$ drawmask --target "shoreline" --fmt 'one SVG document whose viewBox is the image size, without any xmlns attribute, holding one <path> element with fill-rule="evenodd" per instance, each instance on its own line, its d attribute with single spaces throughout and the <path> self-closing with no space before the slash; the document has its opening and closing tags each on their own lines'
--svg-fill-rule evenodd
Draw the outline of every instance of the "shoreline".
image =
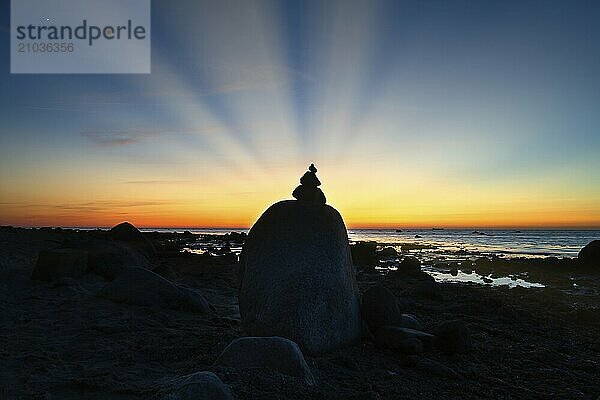
<svg viewBox="0 0 600 400">
<path fill-rule="evenodd" d="M 416 357 L 381 348 L 367 335 L 356 345 L 322 355 L 305 357 L 317 381 L 316 386 L 308 386 L 300 379 L 266 369 L 242 370 L 213 365 L 219 354 L 233 339 L 241 336 L 237 298 L 237 264 L 230 250 L 240 246 L 241 235 L 214 236 L 206 240 L 213 249 L 200 255 L 181 251 L 198 239 L 194 234 L 144 233 L 157 249 L 150 266 L 155 273 L 206 298 L 216 311 L 214 316 L 203 316 L 186 312 L 110 302 L 95 295 L 107 282 L 101 276 L 89 273 L 80 278 L 43 282 L 30 280 L 38 251 L 56 247 L 65 241 L 88 240 L 95 233 L 59 230 L 1 229 L 0 233 L 2 329 L 0 335 L 0 358 L 3 364 L 0 385 L 9 398 L 20 398 L 161 399 L 178 377 L 200 371 L 214 371 L 231 388 L 237 399 L 267 398 L 314 399 L 477 398 L 546 398 L 595 399 L 600 393 L 596 378 L 600 373 L 600 312 L 597 300 L 600 286 L 599 271 L 589 271 L 579 277 L 587 282 L 583 291 L 566 290 L 561 286 L 564 279 L 575 272 L 567 262 L 553 271 L 537 259 L 507 265 L 492 262 L 471 265 L 473 269 L 499 274 L 505 271 L 527 270 L 528 276 L 541 276 L 551 284 L 543 288 L 513 288 L 463 283 L 436 283 L 419 273 L 400 274 L 396 271 L 357 266 L 357 280 L 361 294 L 381 283 L 396 296 L 403 311 L 415 315 L 428 332 L 444 321 L 462 320 L 471 331 L 473 348 L 469 353 L 451 355 L 435 350 Z M 387 263 L 416 253 L 409 251 L 383 256 L 384 246 L 377 245 L 377 262 Z M 432 361 L 426 369 L 419 361 L 424 359 Z"/>
</svg>

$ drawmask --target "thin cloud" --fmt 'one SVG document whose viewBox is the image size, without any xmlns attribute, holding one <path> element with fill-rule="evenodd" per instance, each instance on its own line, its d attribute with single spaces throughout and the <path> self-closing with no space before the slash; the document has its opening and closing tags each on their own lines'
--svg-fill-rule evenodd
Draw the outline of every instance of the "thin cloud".
<svg viewBox="0 0 600 400">
<path fill-rule="evenodd" d="M 194 182 L 191 180 L 140 180 L 138 181 L 131 181 L 121 182 L 124 184 L 145 185 L 153 185 L 174 184 L 186 184 Z"/>
<path fill-rule="evenodd" d="M 127 145 L 139 142 L 143 135 L 139 133 L 135 132 L 126 132 L 104 131 L 103 132 L 97 131 L 92 132 L 81 132 L 81 135 L 92 141 L 95 145 L 105 147 L 120 146 Z"/>
<path fill-rule="evenodd" d="M 10 202 L 0 203 L 5 206 L 16 208 L 44 208 L 68 211 L 101 211 L 109 209 L 144 207 L 149 207 L 173 204 L 172 202 L 166 201 L 97 201 L 93 202 L 73 203 L 44 204 L 46 203 L 24 203 Z"/>
<path fill-rule="evenodd" d="M 211 133 L 215 133 L 220 130 L 215 127 L 211 127 L 201 130 L 185 130 L 163 129 L 153 129 L 107 130 L 89 130 L 80 132 L 80 135 L 88 139 L 94 144 L 101 147 L 109 147 L 130 145 L 142 142 L 148 139 L 169 135 L 205 134 Z"/>
</svg>

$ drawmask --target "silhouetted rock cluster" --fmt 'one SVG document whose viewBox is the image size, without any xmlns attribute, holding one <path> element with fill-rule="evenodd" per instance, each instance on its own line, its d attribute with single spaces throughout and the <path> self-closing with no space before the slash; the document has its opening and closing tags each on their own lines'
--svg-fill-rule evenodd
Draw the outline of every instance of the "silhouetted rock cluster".
<svg viewBox="0 0 600 400">
<path fill-rule="evenodd" d="M 358 289 L 350 254 L 347 231 L 341 216 L 334 208 L 323 204 L 325 200 L 322 194 L 322 201 L 315 201 L 321 192 L 317 187 L 320 183 L 314 174 L 317 170 L 313 166 L 302 179 L 300 189 L 296 189 L 298 201 L 291 200 L 278 202 L 267 209 L 250 230 L 240 258 L 240 282 L 239 305 L 242 331 L 251 336 L 280 336 L 294 340 L 307 354 L 321 353 L 356 342 L 361 334 L 361 324 Z"/>
<path fill-rule="evenodd" d="M 317 170 L 313 163 L 311 164 L 308 171 L 304 174 L 300 180 L 300 185 L 293 191 L 292 196 L 298 200 L 313 202 L 320 204 L 325 204 L 326 200 L 325 196 L 321 189 L 318 188 L 321 184 L 316 175 Z"/>
<path fill-rule="evenodd" d="M 367 290 L 362 297 L 361 312 L 374 341 L 379 347 L 386 348 L 408 355 L 416 355 L 436 349 L 449 354 L 466 353 L 472 349 L 470 330 L 462 321 L 444 321 L 435 329 L 434 334 L 423 331 L 423 326 L 414 315 L 402 313 L 400 305 L 394 294 L 382 285 L 378 284 Z"/>
</svg>

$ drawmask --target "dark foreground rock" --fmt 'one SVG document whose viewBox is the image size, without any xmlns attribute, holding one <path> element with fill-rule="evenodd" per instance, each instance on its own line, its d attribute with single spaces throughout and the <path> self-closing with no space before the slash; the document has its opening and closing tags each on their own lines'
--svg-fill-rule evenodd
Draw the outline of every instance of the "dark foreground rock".
<svg viewBox="0 0 600 400">
<path fill-rule="evenodd" d="M 461 377 L 454 370 L 441 363 L 431 359 L 423 358 L 416 363 L 416 368 L 425 371 L 425 372 L 434 376 L 451 379 L 458 379 Z"/>
<path fill-rule="evenodd" d="M 128 266 L 149 267 L 150 263 L 148 257 L 126 243 L 108 240 L 98 239 L 82 244 L 88 253 L 88 271 L 96 274 L 108 280 L 112 280 L 120 273 L 122 269 Z"/>
<path fill-rule="evenodd" d="M 407 256 L 402 259 L 398 268 L 397 273 L 405 275 L 415 275 L 421 273 L 421 261 L 415 257 Z"/>
<path fill-rule="evenodd" d="M 417 279 L 397 279 L 390 274 L 378 276 L 400 301 L 400 311 L 416 315 L 426 331 L 450 320 L 463 320 L 471 331 L 472 350 L 464 354 L 448 354 L 435 347 L 432 351 L 412 356 L 409 346 L 400 351 L 380 347 L 368 340 L 343 348 L 314 356 L 304 353 L 304 357 L 319 385 L 306 385 L 301 378 L 290 376 L 269 368 L 245 368 L 218 366 L 213 364 L 227 345 L 241 336 L 236 265 L 208 262 L 199 255 L 178 251 L 187 244 L 181 242 L 175 251 L 159 252 L 153 260 L 153 267 L 161 267 L 169 280 L 203 295 L 218 311 L 218 316 L 205 316 L 158 307 L 143 307 L 113 302 L 94 296 L 107 282 L 94 274 L 32 284 L 31 277 L 39 251 L 52 249 L 65 240 L 84 240 L 101 236 L 97 231 L 15 229 L 0 230 L 0 396 L 9 399 L 79 399 L 158 400 L 176 392 L 173 378 L 203 371 L 212 371 L 230 388 L 237 400 L 270 399 L 300 400 L 377 399 L 387 400 L 404 399 L 476 400 L 539 399 L 596 400 L 600 394 L 597 382 L 600 375 L 600 308 L 598 304 L 600 277 L 591 270 L 566 274 L 569 285 L 557 288 L 551 284 L 537 289 L 497 287 L 460 283 L 440 283 L 438 289 L 445 301 L 434 301 L 411 295 Z M 554 273 L 543 260 L 533 259 L 518 266 L 543 282 Z M 181 235 L 160 233 L 157 245 L 178 243 Z M 363 293 L 373 286 L 373 281 L 358 281 Z"/>
<path fill-rule="evenodd" d="M 221 381 L 218 376 L 211 372 L 204 371 L 196 373 L 178 378 L 172 383 L 173 387 L 170 393 L 166 395 L 165 400 L 233 400 L 234 398 L 230 388 Z"/>
<path fill-rule="evenodd" d="M 310 370 L 298 345 L 291 340 L 279 337 L 244 337 L 236 339 L 226 347 L 216 361 L 214 365 L 239 368 L 265 368 L 272 369 L 287 375 L 301 378 L 308 384 L 314 384 L 315 380 Z"/>
<path fill-rule="evenodd" d="M 68 277 L 74 278 L 82 276 L 86 272 L 88 252 L 78 249 L 65 249 L 44 250 L 39 252 L 35 268 L 31 277 L 34 280 L 41 280 L 48 281 Z"/>
<path fill-rule="evenodd" d="M 442 301 L 444 298 L 439 284 L 433 281 L 424 281 L 416 283 L 412 289 L 412 294 L 417 297 L 437 301 Z"/>
<path fill-rule="evenodd" d="M 79 265 L 86 265 L 86 272 L 90 272 L 98 275 L 108 280 L 114 279 L 124 267 L 131 266 L 135 266 L 149 268 L 151 264 L 148 256 L 142 251 L 126 242 L 115 240 L 108 237 L 105 233 L 98 234 L 91 232 L 87 235 L 78 235 L 64 240 L 60 247 L 61 251 L 77 251 L 85 253 L 87 258 L 85 262 Z"/>
<path fill-rule="evenodd" d="M 583 265 L 588 266 L 592 266 L 600 268 L 600 240 L 594 240 L 585 246 L 581 249 L 578 255 L 578 259 Z"/>
<path fill-rule="evenodd" d="M 208 314 L 212 311 L 209 303 L 200 295 L 188 289 L 182 288 L 158 275 L 146 269 L 138 267 L 127 267 L 111 282 L 107 283 L 98 293 L 97 296 L 118 303 L 124 303 L 145 306 L 158 307 L 191 312 L 202 314 Z"/>
<path fill-rule="evenodd" d="M 426 351 L 431 350 L 435 344 L 436 339 L 434 335 L 424 332 L 412 329 L 395 326 L 383 326 L 376 331 L 374 335 L 375 339 L 375 343 L 381 347 L 400 350 L 413 347 L 416 339 L 420 342 Z"/>
<path fill-rule="evenodd" d="M 110 229 L 108 233 L 112 239 L 124 242 L 150 256 L 154 255 L 155 251 L 155 248 L 151 241 L 147 238 L 134 226 L 128 222 L 123 222 Z"/>
<path fill-rule="evenodd" d="M 371 332 L 375 332 L 381 327 L 387 325 L 396 325 L 401 323 L 402 317 L 398 304 L 397 299 L 392 292 L 379 283 L 366 291 L 362 296 L 361 307 L 362 315 Z"/>
<path fill-rule="evenodd" d="M 437 339 L 436 342 L 437 347 L 443 352 L 451 354 L 469 352 L 472 348 L 471 332 L 463 321 L 455 320 L 441 322 L 434 331 L 434 333 Z"/>
<path fill-rule="evenodd" d="M 268 208 L 251 229 L 243 249 L 243 255 L 240 270 L 241 285 L 239 299 L 242 328 L 246 334 L 254 336 L 280 336 L 292 339 L 307 353 L 319 353 L 357 342 L 361 333 L 361 322 L 358 293 L 354 270 L 350 257 L 346 228 L 340 215 L 333 207 L 312 202 L 298 201 L 282 201 Z"/>
<path fill-rule="evenodd" d="M 392 247 L 386 247 L 384 248 L 378 252 L 378 256 L 382 258 L 396 258 L 398 255 L 398 253 L 396 249 Z"/>
<path fill-rule="evenodd" d="M 402 314 L 401 317 L 400 322 L 398 325 L 402 327 L 407 328 L 418 330 L 423 330 L 423 326 L 419 320 L 414 315 L 410 314 Z"/>
<path fill-rule="evenodd" d="M 378 261 L 376 252 L 377 244 L 376 242 L 358 242 L 351 245 L 351 251 L 352 261 L 354 265 L 367 269 L 373 270 Z"/>
</svg>

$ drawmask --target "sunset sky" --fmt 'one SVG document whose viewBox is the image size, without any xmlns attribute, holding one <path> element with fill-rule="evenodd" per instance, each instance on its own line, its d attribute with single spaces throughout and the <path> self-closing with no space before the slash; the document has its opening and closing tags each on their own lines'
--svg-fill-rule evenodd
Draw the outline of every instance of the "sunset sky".
<svg viewBox="0 0 600 400">
<path fill-rule="evenodd" d="M 141 227 L 249 227 L 272 202 L 288 198 L 309 164 L 315 162 L 328 203 L 339 210 L 350 227 L 600 227 L 600 3 L 595 1 L 294 1 L 183 1 L 152 0 L 152 73 L 148 75 L 10 75 L 9 70 L 9 1 L 2 0 L 0 19 L 2 62 L 0 68 L 0 225 L 37 226 L 111 226 L 125 219 Z"/>
</svg>

